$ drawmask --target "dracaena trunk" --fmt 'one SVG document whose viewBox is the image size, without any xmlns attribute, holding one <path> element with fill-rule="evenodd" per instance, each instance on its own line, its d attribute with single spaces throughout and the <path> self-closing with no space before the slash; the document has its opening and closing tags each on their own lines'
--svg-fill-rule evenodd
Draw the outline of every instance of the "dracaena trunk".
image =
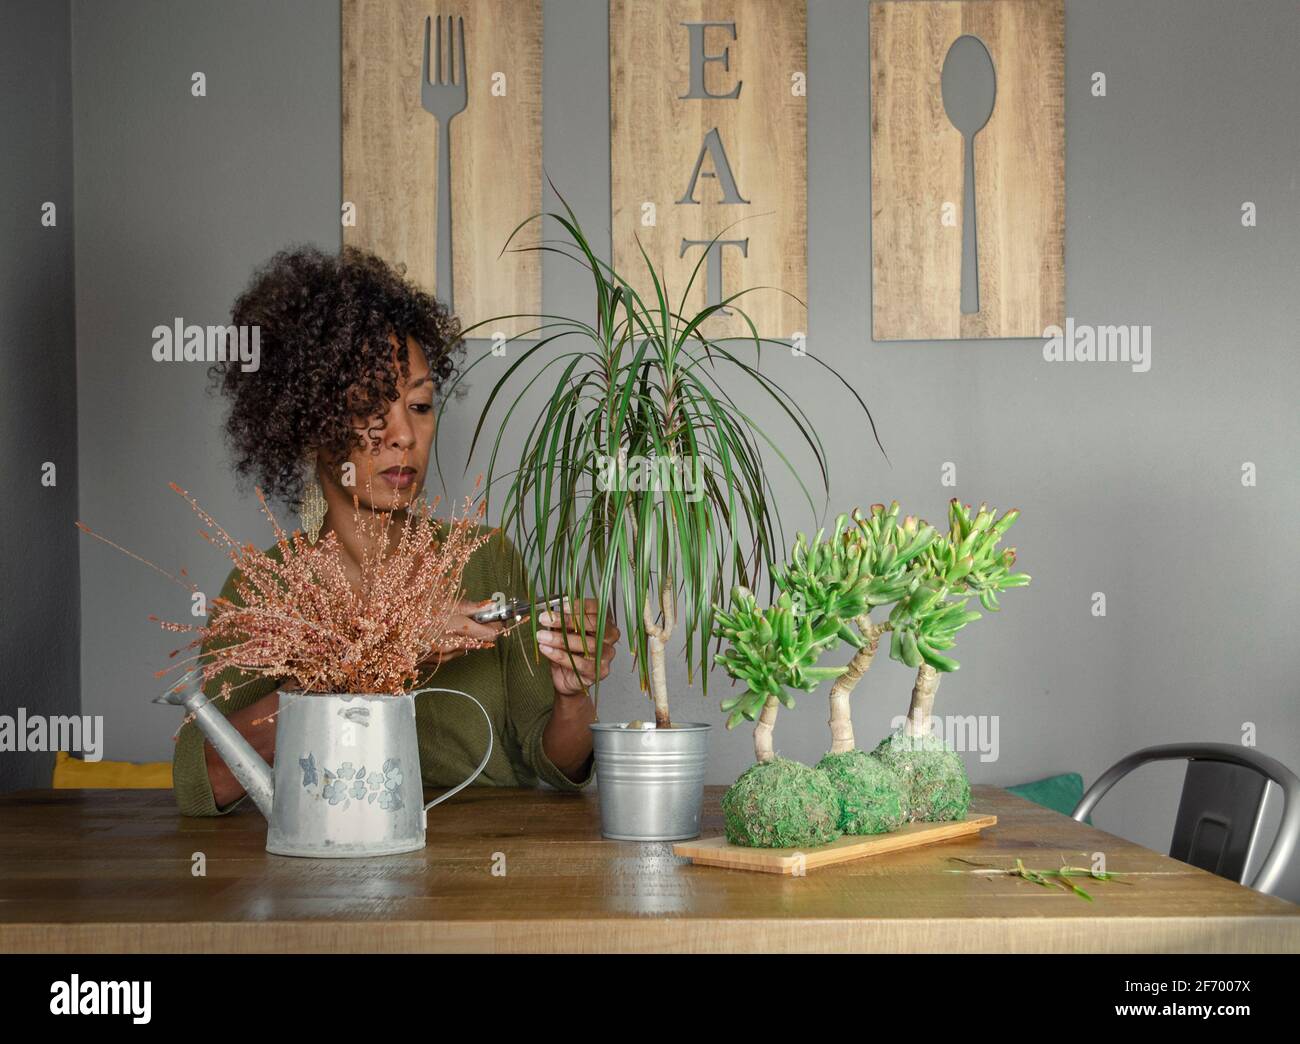
<svg viewBox="0 0 1300 1044">
<path fill-rule="evenodd" d="M 651 693 L 655 714 L 656 728 L 672 728 L 668 702 L 666 660 L 666 646 L 675 626 L 676 620 L 675 590 L 669 577 L 661 588 L 658 608 L 648 596 L 643 609 L 643 618 L 646 629 Z M 657 612 L 662 612 L 662 623 L 657 616 Z"/>
<path fill-rule="evenodd" d="M 656 635 L 651 635 L 648 640 L 652 698 L 655 714 L 656 728 L 671 728 L 671 723 L 667 695 L 665 641 Z"/>
</svg>

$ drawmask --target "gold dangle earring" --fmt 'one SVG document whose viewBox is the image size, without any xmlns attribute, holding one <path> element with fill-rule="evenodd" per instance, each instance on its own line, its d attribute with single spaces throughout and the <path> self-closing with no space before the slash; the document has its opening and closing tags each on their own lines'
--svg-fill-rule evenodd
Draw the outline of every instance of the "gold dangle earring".
<svg viewBox="0 0 1300 1044">
<path fill-rule="evenodd" d="M 326 503 L 321 485 L 314 471 L 305 483 L 300 510 L 301 526 L 311 544 L 317 542 L 326 512 Z"/>
</svg>

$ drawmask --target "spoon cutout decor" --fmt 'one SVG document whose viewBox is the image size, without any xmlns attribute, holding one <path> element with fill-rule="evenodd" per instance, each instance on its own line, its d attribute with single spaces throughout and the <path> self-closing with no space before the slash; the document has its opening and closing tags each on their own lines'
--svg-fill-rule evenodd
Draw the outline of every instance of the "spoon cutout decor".
<svg viewBox="0 0 1300 1044">
<path fill-rule="evenodd" d="M 974 137 L 987 123 L 993 111 L 996 89 L 992 59 L 981 40 L 971 35 L 963 35 L 953 42 L 947 53 L 941 75 L 941 89 L 945 111 L 952 125 L 963 134 L 965 142 L 962 251 L 961 311 L 966 314 L 979 312 L 979 273 L 975 210 Z"/>
</svg>

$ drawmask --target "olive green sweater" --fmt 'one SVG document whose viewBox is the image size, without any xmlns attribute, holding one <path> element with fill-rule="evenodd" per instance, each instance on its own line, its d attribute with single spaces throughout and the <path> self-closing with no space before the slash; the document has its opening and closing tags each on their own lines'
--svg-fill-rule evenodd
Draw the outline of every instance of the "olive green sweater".
<svg viewBox="0 0 1300 1044">
<path fill-rule="evenodd" d="M 479 785 L 537 786 L 539 779 L 559 789 L 573 791 L 586 787 L 594 777 L 594 766 L 582 781 L 573 782 L 549 760 L 542 747 L 542 733 L 551 715 L 555 696 L 548 661 L 535 652 L 527 624 L 499 641 L 493 649 L 473 650 L 422 675 L 416 688 L 429 685 L 463 690 L 482 702 L 493 722 L 494 748 L 487 766 L 475 782 Z M 477 706 L 452 693 L 424 693 L 415 698 L 418 746 L 423 784 L 432 787 L 451 787 L 467 777 L 481 760 L 487 741 L 485 721 Z M 246 800 L 246 794 L 225 808 L 217 808 L 207 774 L 203 736 L 193 722 L 185 723 L 178 734 L 173 761 L 174 790 L 180 813 L 191 816 L 212 816 L 226 814 Z M 483 600 L 500 591 L 509 596 L 523 594 L 521 563 L 512 543 L 498 533 L 479 549 L 468 562 L 463 579 L 467 599 Z M 225 700 L 219 698 L 221 684 L 228 679 L 235 687 L 251 677 L 234 667 L 210 681 L 204 689 L 213 706 L 228 716 L 282 687 L 283 680 L 258 677 Z M 233 569 L 220 595 L 242 605 L 236 587 L 239 572 Z M 274 546 L 266 552 L 278 560 L 279 552 Z"/>
</svg>

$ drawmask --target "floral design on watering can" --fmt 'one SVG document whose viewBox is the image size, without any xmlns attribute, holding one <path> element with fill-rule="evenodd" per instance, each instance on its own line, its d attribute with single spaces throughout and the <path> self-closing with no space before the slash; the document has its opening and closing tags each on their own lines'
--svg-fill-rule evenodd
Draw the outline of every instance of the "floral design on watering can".
<svg viewBox="0 0 1300 1044">
<path fill-rule="evenodd" d="M 319 774 L 314 752 L 310 752 L 307 757 L 298 759 L 303 773 L 302 786 L 332 806 L 342 803 L 345 811 L 353 802 L 377 805 L 382 809 L 395 813 L 404 806 L 399 792 L 403 779 L 399 758 L 391 757 L 383 762 L 382 771 L 367 772 L 365 765 L 354 768 L 351 762 L 343 762 L 336 771 L 320 766 Z M 321 772 L 325 783 L 313 792 L 321 781 Z"/>
</svg>

